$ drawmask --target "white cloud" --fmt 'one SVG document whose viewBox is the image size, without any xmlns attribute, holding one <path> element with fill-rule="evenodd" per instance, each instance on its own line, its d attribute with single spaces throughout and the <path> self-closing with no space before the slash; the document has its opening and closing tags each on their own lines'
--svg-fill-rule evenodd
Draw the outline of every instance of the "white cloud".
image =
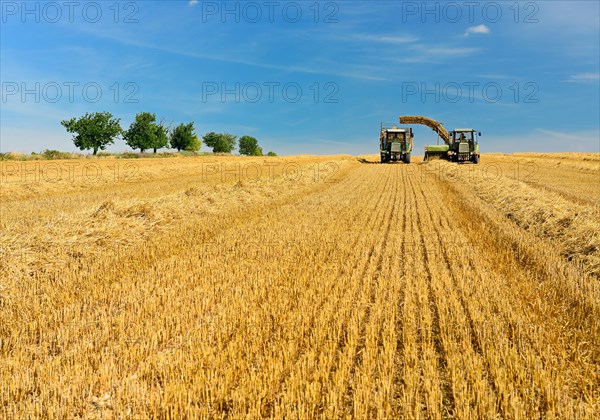
<svg viewBox="0 0 600 420">
<path fill-rule="evenodd" d="M 466 31 L 464 35 L 465 36 L 467 36 L 471 34 L 487 34 L 491 33 L 491 32 L 490 28 L 483 24 L 480 24 L 480 25 L 469 27 Z"/>
<path fill-rule="evenodd" d="M 189 0 L 189 4 L 190 6 L 194 6 L 200 2 L 197 0 Z"/>
<path fill-rule="evenodd" d="M 567 82 L 573 83 L 577 83 L 596 82 L 600 80 L 600 73 L 581 73 L 579 74 L 571 75 Z"/>
</svg>

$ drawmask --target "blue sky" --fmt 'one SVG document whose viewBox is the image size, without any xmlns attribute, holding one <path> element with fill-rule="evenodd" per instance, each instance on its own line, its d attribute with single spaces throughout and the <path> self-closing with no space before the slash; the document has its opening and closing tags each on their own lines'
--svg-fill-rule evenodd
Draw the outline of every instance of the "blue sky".
<svg viewBox="0 0 600 420">
<path fill-rule="evenodd" d="M 596 1 L 481 2 L 359 1 L 233 2 L 187 1 L 26 2 L 1 0 L 0 63 L 2 90 L 0 121 L 0 151 L 77 150 L 59 121 L 89 112 L 108 111 L 121 118 L 122 128 L 127 128 L 138 112 L 149 111 L 173 124 L 194 121 L 199 135 L 212 131 L 255 136 L 264 149 L 286 154 L 378 153 L 378 124 L 397 121 L 398 115 L 425 115 L 443 122 L 446 128 L 472 127 L 482 131 L 482 152 L 555 151 L 600 151 L 600 3 Z M 417 151 L 436 140 L 431 129 L 415 126 Z M 128 150 L 121 139 L 109 151 Z"/>
</svg>

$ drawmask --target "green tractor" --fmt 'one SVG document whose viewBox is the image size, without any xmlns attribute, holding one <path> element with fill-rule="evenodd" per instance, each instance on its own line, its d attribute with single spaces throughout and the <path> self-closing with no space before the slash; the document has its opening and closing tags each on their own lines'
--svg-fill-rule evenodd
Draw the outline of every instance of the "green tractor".
<svg viewBox="0 0 600 420">
<path fill-rule="evenodd" d="M 392 161 L 401 161 L 405 163 L 410 163 L 411 155 L 413 144 L 413 135 L 412 128 L 399 128 L 395 126 L 385 128 L 383 122 L 380 127 L 380 149 L 381 163 L 388 163 Z"/>
<path fill-rule="evenodd" d="M 444 144 L 430 145 L 425 147 L 424 161 L 439 158 L 449 160 L 455 162 L 472 162 L 476 164 L 480 163 L 480 157 L 478 137 L 482 134 L 474 129 L 456 129 L 450 132 L 445 129 L 442 124 L 429 118 L 421 116 L 400 116 L 400 122 L 404 124 L 423 124 L 433 129 L 444 142 Z"/>
<path fill-rule="evenodd" d="M 450 132 L 451 142 L 448 153 L 449 160 L 456 162 L 471 162 L 478 164 L 480 160 L 478 137 L 482 134 L 472 129 L 456 129 Z"/>
<path fill-rule="evenodd" d="M 449 144 L 437 145 L 430 145 L 425 147 L 424 161 L 437 158 L 445 159 L 454 162 L 471 162 L 478 164 L 480 160 L 480 156 L 478 140 L 478 136 L 482 134 L 472 129 L 455 129 L 449 133 Z"/>
</svg>

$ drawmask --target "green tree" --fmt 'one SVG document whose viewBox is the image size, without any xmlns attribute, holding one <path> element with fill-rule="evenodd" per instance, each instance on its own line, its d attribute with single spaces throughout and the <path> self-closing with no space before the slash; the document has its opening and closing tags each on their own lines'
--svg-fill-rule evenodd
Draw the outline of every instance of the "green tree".
<svg viewBox="0 0 600 420">
<path fill-rule="evenodd" d="M 121 134 L 123 130 L 120 125 L 120 119 L 114 118 L 110 112 L 98 112 L 94 113 L 87 113 L 78 119 L 74 118 L 60 122 L 66 128 L 67 132 L 74 134 L 73 139 L 74 145 L 81 150 L 86 150 L 93 149 L 93 154 L 96 155 L 98 150 L 104 150 L 108 144 L 114 144 L 114 139 Z"/>
<path fill-rule="evenodd" d="M 209 132 L 202 137 L 203 141 L 203 143 L 212 148 L 214 153 L 216 147 L 217 148 L 220 141 L 220 135 L 214 132 Z"/>
<path fill-rule="evenodd" d="M 166 129 L 161 125 L 156 124 L 156 115 L 148 112 L 143 112 L 136 115 L 135 120 L 130 126 L 128 130 L 123 133 L 123 137 L 127 145 L 134 149 L 140 149 L 141 153 L 150 148 L 154 149 L 154 153 L 159 148 L 165 147 L 168 139 L 167 136 Z"/>
<path fill-rule="evenodd" d="M 223 133 L 219 134 L 212 132 L 206 134 L 203 137 L 204 144 L 212 148 L 214 153 L 231 153 L 234 148 L 235 148 L 237 137 L 231 134 L 227 133 Z"/>
<path fill-rule="evenodd" d="M 162 122 L 156 125 L 156 130 L 153 142 L 150 145 L 154 152 L 157 153 L 157 149 L 169 147 L 169 132 L 168 128 L 164 126 Z"/>
<path fill-rule="evenodd" d="M 274 152 L 270 151 L 267 153 L 267 156 L 276 156 L 278 155 Z"/>
<path fill-rule="evenodd" d="M 245 135 L 239 139 L 239 152 L 241 155 L 254 156 L 262 156 L 262 148 L 259 147 L 257 139 L 253 137 Z"/>
<path fill-rule="evenodd" d="M 201 147 L 201 143 L 202 144 L 198 136 L 194 136 L 194 138 L 192 142 L 189 146 L 184 149 L 187 151 L 199 151 Z"/>
<path fill-rule="evenodd" d="M 177 151 L 185 150 L 193 144 L 194 140 L 197 136 L 194 132 L 194 124 L 195 123 L 191 122 L 187 124 L 178 124 L 172 132 L 170 138 L 170 143 L 172 148 L 177 149 Z"/>
</svg>

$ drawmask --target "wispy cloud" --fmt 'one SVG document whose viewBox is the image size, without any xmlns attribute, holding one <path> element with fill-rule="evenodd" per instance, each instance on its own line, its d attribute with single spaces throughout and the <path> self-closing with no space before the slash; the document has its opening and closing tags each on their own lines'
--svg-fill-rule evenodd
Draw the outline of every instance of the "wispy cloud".
<svg viewBox="0 0 600 420">
<path fill-rule="evenodd" d="M 323 139 L 319 142 L 325 143 L 337 145 L 351 145 L 351 143 L 343 141 L 337 141 L 331 140 Z"/>
<path fill-rule="evenodd" d="M 198 4 L 200 2 L 197 0 L 189 0 L 189 4 L 190 6 L 194 6 Z"/>
<path fill-rule="evenodd" d="M 427 51 L 428 54 L 433 56 L 450 57 L 467 57 L 480 50 L 477 48 L 447 47 L 441 46 L 426 46 L 426 45 L 422 48 Z M 416 49 L 422 49 L 420 47 Z"/>
<path fill-rule="evenodd" d="M 441 45 L 422 44 L 418 44 L 414 44 L 410 46 L 411 53 L 402 58 L 394 59 L 394 61 L 401 63 L 439 63 L 446 60 L 469 57 L 481 50 L 477 48 L 449 47 Z"/>
<path fill-rule="evenodd" d="M 490 28 L 483 24 L 480 24 L 480 25 L 469 27 L 464 34 L 464 36 L 468 36 L 471 34 L 487 34 L 491 33 L 491 32 Z"/>
<path fill-rule="evenodd" d="M 583 73 L 572 75 L 569 78 L 566 82 L 573 83 L 587 83 L 598 82 L 600 79 L 600 73 L 593 73 L 589 72 L 591 73 Z"/>
<path fill-rule="evenodd" d="M 381 35 L 376 35 L 356 34 L 353 38 L 357 40 L 383 43 L 400 45 L 401 44 L 406 44 L 414 42 L 418 40 L 418 38 L 411 36 L 403 36 Z"/>
<path fill-rule="evenodd" d="M 489 73 L 485 74 L 481 74 L 477 77 L 485 79 L 504 80 L 515 80 L 516 78 L 515 76 L 511 76 L 507 74 L 492 73 Z"/>
<path fill-rule="evenodd" d="M 89 34 L 116 42 L 120 44 L 157 51 L 164 53 L 201 60 L 215 61 L 226 63 L 240 64 L 254 67 L 298 73 L 326 75 L 356 79 L 360 80 L 383 81 L 389 80 L 387 78 L 379 75 L 369 66 L 350 66 L 344 69 L 334 68 L 332 63 L 330 67 L 316 66 L 312 66 L 308 63 L 297 65 L 285 65 L 268 63 L 222 52 L 218 53 L 208 52 L 198 52 L 194 50 L 187 50 L 164 46 L 158 44 L 97 30 L 86 26 L 78 29 Z"/>
<path fill-rule="evenodd" d="M 577 134 L 571 134 L 563 132 L 556 131 L 538 128 L 535 131 L 543 134 L 550 137 L 563 140 L 577 140 L 580 136 Z"/>
</svg>

